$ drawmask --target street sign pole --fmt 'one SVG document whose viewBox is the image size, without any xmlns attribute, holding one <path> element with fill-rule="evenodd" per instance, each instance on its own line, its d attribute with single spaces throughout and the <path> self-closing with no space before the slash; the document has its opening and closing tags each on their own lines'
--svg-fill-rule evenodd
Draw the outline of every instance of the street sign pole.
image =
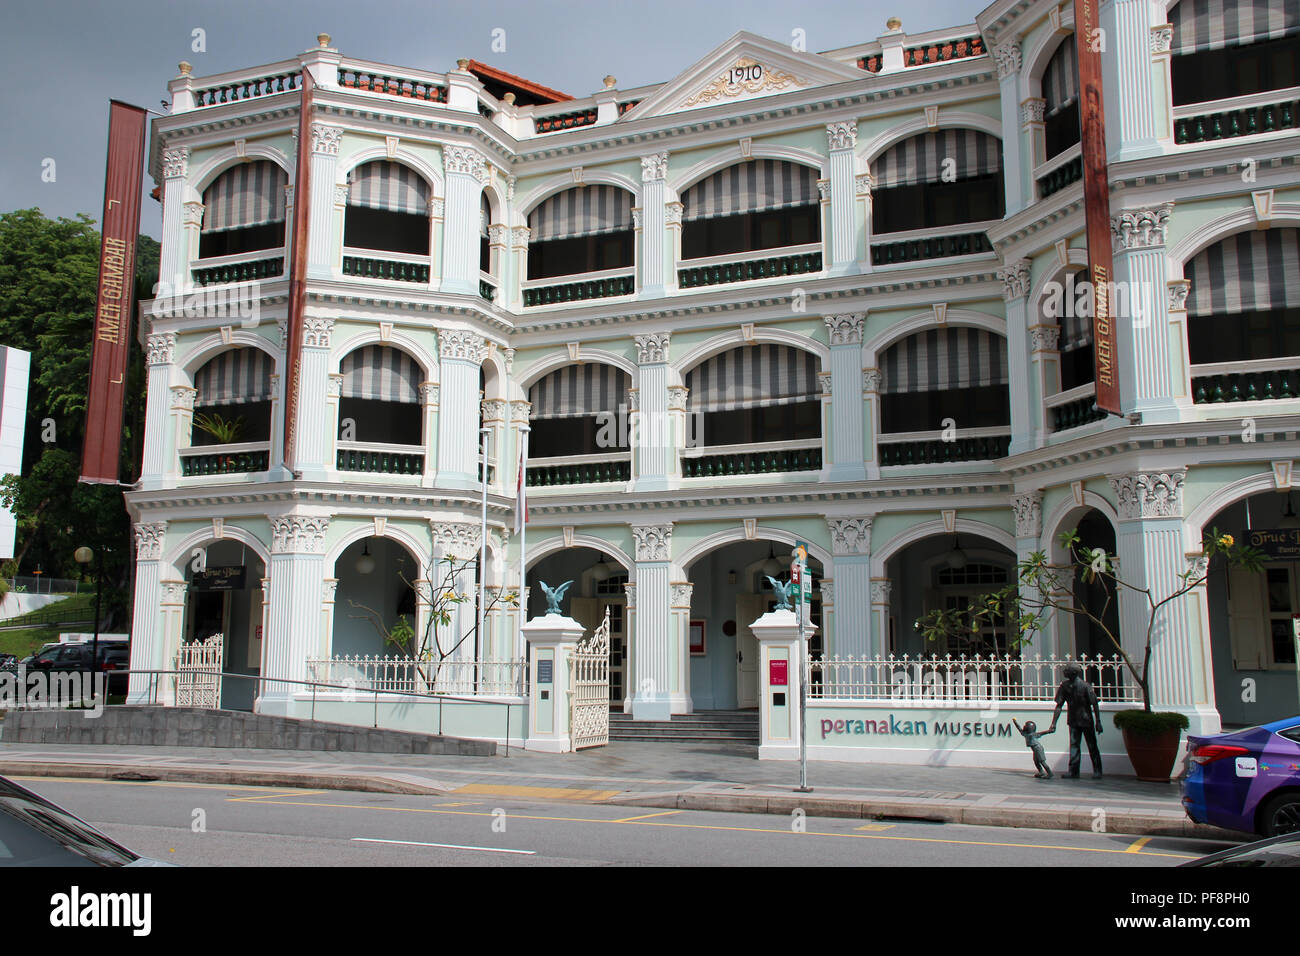
<svg viewBox="0 0 1300 956">
<path fill-rule="evenodd" d="M 806 632 L 811 584 L 808 580 L 806 565 L 807 546 L 801 542 L 797 542 L 792 557 L 791 574 L 792 582 L 797 586 L 792 590 L 796 600 L 795 611 L 798 623 L 798 635 L 800 679 L 799 686 L 799 729 L 800 777 L 797 792 L 809 793 L 813 790 L 808 785 L 807 776 L 806 717 L 807 687 L 809 674 Z"/>
</svg>

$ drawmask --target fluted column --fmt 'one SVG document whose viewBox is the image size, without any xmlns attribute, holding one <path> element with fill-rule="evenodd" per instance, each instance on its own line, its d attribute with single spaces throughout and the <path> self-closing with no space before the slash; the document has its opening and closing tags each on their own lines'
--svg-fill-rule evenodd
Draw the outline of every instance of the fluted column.
<svg viewBox="0 0 1300 956">
<path fill-rule="evenodd" d="M 829 155 L 831 254 L 830 275 L 856 274 L 857 270 L 857 237 L 855 181 L 855 151 L 857 140 L 857 122 L 827 123 Z"/>
<path fill-rule="evenodd" d="M 1029 327 L 1029 343 L 1031 351 L 1031 389 L 1038 395 L 1044 398 L 1059 393 L 1061 383 L 1059 342 L 1060 328 L 1055 324 L 1042 324 Z M 1029 411 L 1034 447 L 1041 447 L 1046 441 L 1052 430 L 1050 414 L 1039 399 Z"/>
<path fill-rule="evenodd" d="M 188 386 L 173 386 L 169 389 L 170 397 L 170 419 L 166 444 L 164 479 L 165 486 L 174 487 L 180 473 L 179 450 L 190 447 L 196 389 Z"/>
<path fill-rule="evenodd" d="M 671 486 L 670 479 L 677 466 L 672 460 L 676 452 L 670 429 L 668 352 L 670 337 L 668 331 L 635 336 L 638 353 L 638 405 L 634 453 L 636 458 L 636 491 L 668 490 Z"/>
<path fill-rule="evenodd" d="M 171 332 L 148 335 L 146 346 L 147 363 L 146 414 L 140 485 L 142 490 L 156 489 L 164 484 L 168 469 L 166 456 L 169 437 L 167 423 L 170 407 L 170 379 L 175 349 L 175 334 Z"/>
<path fill-rule="evenodd" d="M 1020 83 L 1022 63 L 1022 52 L 1019 42 L 1013 38 L 995 47 L 992 51 L 999 82 L 999 94 L 1003 129 L 1009 131 L 1021 130 L 1020 136 L 1008 136 L 1003 149 L 1003 168 L 1006 216 L 1010 216 L 1022 210 L 1032 198 L 1032 194 L 1026 191 L 1025 167 L 1033 168 L 1035 153 L 1026 151 L 1026 132 L 1022 128 L 1021 115 Z"/>
<path fill-rule="evenodd" d="M 1016 555 L 1018 565 L 1040 549 L 1042 522 L 1041 508 L 1043 495 L 1041 489 L 1011 496 L 1011 505 L 1016 527 Z M 1036 639 L 1023 646 L 1021 653 L 1026 658 L 1056 657 L 1059 649 L 1056 644 L 1056 628 L 1049 626 L 1042 631 Z M 1041 593 L 1036 589 L 1021 583 L 1018 588 L 1021 598 L 1032 605 L 1041 599 Z"/>
<path fill-rule="evenodd" d="M 860 481 L 866 478 L 864 447 L 864 409 L 861 364 L 861 344 L 866 312 L 825 316 L 824 321 L 828 329 L 830 345 L 831 425 L 827 438 L 829 465 L 827 476 L 830 481 Z"/>
<path fill-rule="evenodd" d="M 1165 23 L 1165 16 L 1153 19 L 1153 4 L 1148 0 L 1105 0 L 1101 3 L 1099 24 L 1107 41 L 1101 51 L 1103 82 L 1106 94 L 1106 138 L 1109 163 L 1120 162 L 1152 155 L 1160 151 L 1157 126 L 1157 107 L 1153 95 L 1153 58 L 1152 27 Z M 1081 45 L 1089 41 L 1081 35 L 1077 40 Z"/>
<path fill-rule="evenodd" d="M 890 600 L 893 581 L 885 578 L 873 578 L 870 583 L 871 619 L 872 623 L 870 652 L 872 656 L 890 654 L 893 650 L 890 639 Z M 839 613 L 844 613 L 842 608 Z"/>
<path fill-rule="evenodd" d="M 294 432 L 295 469 L 305 479 L 324 480 L 327 470 L 335 463 L 327 461 L 328 452 L 333 443 L 328 399 L 329 387 L 329 358 L 334 320 L 308 316 L 303 321 L 304 327 L 296 421 Z"/>
<path fill-rule="evenodd" d="M 189 151 L 188 147 L 170 147 L 163 150 L 162 233 L 163 241 L 159 249 L 158 296 L 175 295 L 185 292 L 189 285 L 189 268 L 191 257 L 198 251 L 191 248 L 191 237 L 197 238 L 197 224 L 192 230 L 185 225 L 187 180 Z M 202 204 L 193 204 L 198 206 L 199 219 L 201 223 Z"/>
<path fill-rule="evenodd" d="M 872 200 L 873 175 L 869 172 L 855 175 L 855 219 L 857 226 L 857 238 L 855 244 L 859 272 L 866 274 L 873 271 L 871 258 L 872 220 L 873 209 Z"/>
<path fill-rule="evenodd" d="M 469 330 L 441 330 L 438 335 L 440 352 L 440 376 L 438 430 L 438 483 L 444 487 L 469 488 L 477 487 L 478 431 L 480 393 L 479 382 L 480 367 L 485 350 L 484 338 Z"/>
<path fill-rule="evenodd" d="M 833 556 L 835 586 L 845 597 L 842 607 L 835 608 L 834 630 L 824 626 L 827 656 L 864 657 L 873 653 L 871 608 L 863 598 L 871 593 L 871 533 L 873 515 L 847 517 L 827 516 L 827 521 Z M 823 602 L 823 625 L 827 624 Z"/>
<path fill-rule="evenodd" d="M 306 660 L 318 652 L 320 645 L 321 604 L 325 578 L 325 539 L 331 519 L 323 515 L 282 514 L 269 516 L 272 537 L 270 577 L 263 651 L 263 677 L 299 681 L 307 680 Z M 302 689 L 299 685 L 272 682 L 263 683 L 255 708 L 258 713 L 287 714 L 290 696 Z"/>
<path fill-rule="evenodd" d="M 1116 289 L 1109 309 L 1118 333 L 1116 364 L 1120 387 L 1121 405 L 1124 414 L 1139 413 L 1146 424 L 1175 421 L 1180 417 L 1179 404 L 1189 402 L 1185 380 L 1174 381 L 1171 362 L 1165 240 L 1173 203 L 1121 212 L 1111 217 Z"/>
<path fill-rule="evenodd" d="M 446 180 L 446 200 L 441 291 L 476 296 L 479 292 L 479 236 L 480 198 L 488 176 L 484 155 L 477 150 L 469 147 L 447 146 L 443 149 Z"/>
<path fill-rule="evenodd" d="M 694 586 L 687 582 L 670 582 L 670 635 L 672 660 L 670 685 L 668 689 L 670 710 L 672 714 L 689 714 L 694 711 L 690 688 L 689 624 L 691 615 L 691 599 Z"/>
<path fill-rule="evenodd" d="M 659 525 L 633 525 L 638 596 L 635 637 L 632 647 L 636 684 L 633 688 L 632 711 L 634 718 L 640 720 L 667 720 L 673 711 L 674 701 L 672 689 L 677 652 L 670 621 L 670 571 L 672 524 Z M 681 706 L 680 694 L 676 702 Z"/>
<path fill-rule="evenodd" d="M 162 557 L 166 534 L 166 521 L 135 524 L 136 560 L 130 653 L 130 670 L 135 671 L 168 669 L 164 659 L 165 639 L 164 623 L 160 609 L 162 600 Z M 140 704 L 153 702 L 155 688 L 170 682 L 165 675 L 133 674 L 129 678 L 128 703 Z"/>
<path fill-rule="evenodd" d="M 419 387 L 422 416 L 422 439 L 424 447 L 424 459 L 421 483 L 423 487 L 431 487 L 435 483 L 438 464 L 438 421 L 440 386 L 435 382 L 422 382 Z"/>
<path fill-rule="evenodd" d="M 526 226 L 516 226 L 511 229 L 511 271 L 513 278 L 509 283 L 505 303 L 509 309 L 517 312 L 523 308 L 522 287 L 528 276 L 528 251 L 531 229 Z"/>
<path fill-rule="evenodd" d="M 343 130 L 339 127 L 315 123 L 311 127 L 310 161 L 309 216 L 307 255 L 307 274 L 309 278 L 328 279 L 335 275 L 333 244 L 335 232 L 335 190 L 336 170 Z"/>
<path fill-rule="evenodd" d="M 881 374 L 878 368 L 873 367 L 862 370 L 863 416 L 864 432 L 863 445 L 865 470 L 867 479 L 880 478 L 880 468 L 878 452 L 878 441 L 880 433 L 880 400 Z"/>
<path fill-rule="evenodd" d="M 1033 448 L 1033 430 L 1030 420 L 1031 408 L 1041 407 L 1043 395 L 1035 395 L 1029 372 L 1029 360 L 1027 298 L 1030 287 L 1030 262 L 1026 258 L 1007 263 L 997 274 L 1003 281 L 1006 316 L 1011 434 L 1009 453 L 1013 455 Z"/>
<path fill-rule="evenodd" d="M 496 469 L 488 487 L 499 494 L 502 490 L 502 473 L 506 463 L 504 459 L 506 420 L 508 412 L 507 401 L 487 399 L 481 402 L 481 419 L 484 427 L 490 429 L 486 450 L 489 459 L 494 460 Z"/>
<path fill-rule="evenodd" d="M 668 152 L 659 152 L 641 158 L 642 170 L 642 192 L 641 203 L 643 222 L 641 275 L 641 287 L 646 297 L 657 297 L 665 294 L 668 271 L 675 268 L 675 263 L 669 262 L 666 253 L 667 232 L 665 203 L 668 199 L 666 179 L 668 160 Z"/>
</svg>

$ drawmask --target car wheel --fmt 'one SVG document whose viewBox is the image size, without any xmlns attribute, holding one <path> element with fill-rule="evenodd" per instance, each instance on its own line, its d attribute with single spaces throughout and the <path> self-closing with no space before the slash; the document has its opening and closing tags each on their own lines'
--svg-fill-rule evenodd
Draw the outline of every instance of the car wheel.
<svg viewBox="0 0 1300 956">
<path fill-rule="evenodd" d="M 1273 797 L 1264 804 L 1260 811 L 1261 833 L 1268 838 L 1285 834 L 1300 833 L 1300 793 L 1283 793 Z"/>
</svg>

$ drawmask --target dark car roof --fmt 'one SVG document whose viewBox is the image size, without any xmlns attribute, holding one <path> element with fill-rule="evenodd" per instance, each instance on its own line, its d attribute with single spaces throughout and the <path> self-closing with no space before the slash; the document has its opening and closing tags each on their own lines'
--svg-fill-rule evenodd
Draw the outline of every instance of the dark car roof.
<svg viewBox="0 0 1300 956">
<path fill-rule="evenodd" d="M 4 777 L 0 777 L 0 866 L 120 866 L 135 862 L 139 857 L 66 810 Z"/>
</svg>

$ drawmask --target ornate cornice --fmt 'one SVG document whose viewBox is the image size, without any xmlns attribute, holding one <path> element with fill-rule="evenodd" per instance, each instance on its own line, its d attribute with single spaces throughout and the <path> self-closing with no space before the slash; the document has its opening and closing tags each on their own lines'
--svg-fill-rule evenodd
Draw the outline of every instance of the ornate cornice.
<svg viewBox="0 0 1300 956">
<path fill-rule="evenodd" d="M 272 533 L 271 553 L 301 553 L 318 554 L 324 552 L 324 541 L 330 522 L 328 517 L 318 517 L 291 515 L 270 515 L 269 519 Z"/>
<path fill-rule="evenodd" d="M 858 130 L 856 121 L 829 123 L 826 126 L 828 141 L 828 149 L 833 150 L 841 150 L 852 149 L 856 148 Z"/>
<path fill-rule="evenodd" d="M 662 525 L 633 525 L 631 529 L 635 546 L 635 562 L 665 562 L 671 560 L 671 549 L 672 523 Z"/>
<path fill-rule="evenodd" d="M 475 148 L 448 145 L 443 147 L 444 170 L 449 174 L 460 174 L 472 176 L 481 184 L 486 183 L 488 178 L 485 156 Z"/>
<path fill-rule="evenodd" d="M 173 362 L 175 350 L 176 336 L 174 332 L 162 332 L 148 335 L 146 342 L 147 365 L 167 365 Z"/>
<path fill-rule="evenodd" d="M 661 181 L 666 180 L 668 156 L 667 151 L 662 151 L 641 157 L 642 177 L 643 182 Z"/>
<path fill-rule="evenodd" d="M 486 349 L 485 340 L 481 335 L 469 330 L 448 329 L 439 331 L 438 336 L 440 355 L 442 359 L 462 360 L 477 364 L 482 362 Z"/>
<path fill-rule="evenodd" d="M 1116 251 L 1164 246 L 1173 203 L 1165 203 L 1150 208 L 1124 211 L 1111 217 L 1113 247 Z"/>
<path fill-rule="evenodd" d="M 659 332 L 634 336 L 638 354 L 638 365 L 666 363 L 670 339 L 670 332 Z"/>
<path fill-rule="evenodd" d="M 167 525 L 166 521 L 151 523 L 141 523 L 134 525 L 136 556 L 138 560 L 161 560 Z"/>
<path fill-rule="evenodd" d="M 845 518 L 826 518 L 831 540 L 833 556 L 868 555 L 872 549 L 870 540 L 873 516 L 860 516 Z"/>
<path fill-rule="evenodd" d="M 188 147 L 180 146 L 178 147 L 169 147 L 163 150 L 162 155 L 163 173 L 164 179 L 172 179 L 183 178 L 187 175 L 189 152 Z"/>
<path fill-rule="evenodd" d="M 339 156 L 340 147 L 343 131 L 342 127 L 335 127 L 322 124 L 311 124 L 311 153 L 320 155 Z"/>
<path fill-rule="evenodd" d="M 1042 521 L 1042 514 L 1041 509 L 1043 494 L 1041 490 L 1012 496 L 1011 503 L 1016 525 L 1016 537 L 1021 538 L 1037 538 L 1041 535 Z"/>
<path fill-rule="evenodd" d="M 861 345 L 866 313 L 848 313 L 823 317 L 829 333 L 831 346 L 854 345 Z"/>
<path fill-rule="evenodd" d="M 1169 472 L 1134 473 L 1110 477 L 1109 481 L 1117 498 L 1119 515 L 1123 519 L 1182 517 L 1182 491 L 1187 471 L 1180 470 Z"/>
<path fill-rule="evenodd" d="M 1027 297 L 1030 290 L 1031 279 L 1030 270 L 1031 262 L 1027 259 L 1021 259 L 1007 263 L 997 274 L 1003 283 L 1003 297 L 1008 302 Z"/>
</svg>

